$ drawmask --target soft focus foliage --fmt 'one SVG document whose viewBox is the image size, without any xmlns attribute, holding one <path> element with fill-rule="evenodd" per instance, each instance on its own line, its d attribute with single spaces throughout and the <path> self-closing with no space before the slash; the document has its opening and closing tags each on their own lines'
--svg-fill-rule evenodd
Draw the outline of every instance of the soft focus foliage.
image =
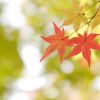
<svg viewBox="0 0 100 100">
<path fill-rule="evenodd" d="M 23 71 L 25 66 L 23 65 L 25 64 L 22 60 L 20 56 L 20 47 L 24 44 L 32 44 L 39 50 L 42 55 L 47 45 L 41 38 L 41 35 L 45 37 L 46 37 L 53 34 L 54 32 L 52 24 L 52 21 L 56 23 L 58 26 L 62 26 L 63 21 L 65 25 L 69 25 L 66 21 L 70 20 L 68 14 L 65 14 L 67 10 L 71 9 L 74 0 L 25 0 L 25 1 L 22 6 L 21 10 L 25 17 L 26 22 L 24 24 L 26 30 L 24 30 L 24 35 L 22 32 L 23 27 L 18 28 L 2 23 L 2 15 L 5 9 L 6 5 L 0 2 L 0 100 L 4 100 L 5 95 L 9 94 L 12 90 L 11 86 L 14 81 L 20 77 Z M 44 73 L 42 73 L 47 79 L 45 86 L 40 89 L 34 91 L 28 92 L 27 92 L 29 97 L 30 96 L 35 100 L 99 100 L 100 98 L 100 51 L 96 51 L 92 50 L 91 52 L 92 54 L 91 58 L 92 58 L 91 68 L 89 70 L 88 65 L 86 61 L 82 58 L 80 54 L 72 58 L 65 60 L 60 65 L 59 58 L 56 53 L 54 53 L 44 61 Z M 84 6 L 86 8 L 83 10 L 86 10 L 85 15 L 87 19 L 88 17 L 88 21 L 98 8 L 97 0 L 75 0 L 80 3 L 79 4 L 80 6 Z M 72 23 L 71 21 L 70 21 L 71 25 L 67 26 L 64 26 L 65 31 L 70 35 L 73 31 L 77 29 L 79 25 L 83 25 L 86 21 L 83 13 L 82 12 L 83 15 L 76 16 L 79 18 L 83 18 L 77 23 L 76 19 L 74 22 L 74 29 Z M 98 13 L 90 26 L 88 30 L 90 32 L 93 26 L 93 28 L 92 32 L 95 33 L 100 34 L 100 18 L 99 13 Z M 87 25 L 83 27 L 78 31 L 80 33 L 84 33 L 85 29 L 88 27 Z M 71 50 L 69 47 L 65 53 L 65 56 L 68 55 Z M 77 32 L 75 32 L 71 37 L 72 38 L 76 36 L 77 36 Z M 100 42 L 100 37 L 96 39 L 99 44 Z M 84 9 L 80 9 L 80 13 L 82 10 Z M 86 9 L 90 8 L 91 9 L 87 10 Z M 32 65 L 36 67 L 38 67 L 38 66 Z M 20 20 L 18 23 L 20 24 Z M 41 84 L 41 80 L 39 83 Z"/>
<path fill-rule="evenodd" d="M 9 41 L 5 35 L 5 28 L 1 26 L 0 27 L 0 99 L 3 94 L 4 96 L 4 92 L 6 89 L 6 92 L 9 88 L 9 86 L 13 80 L 14 81 L 20 74 L 20 72 L 22 68 L 22 62 L 19 56 L 17 49 L 17 43 L 16 39 L 10 40 Z M 16 34 L 16 32 L 12 33 L 15 34 Z"/>
</svg>

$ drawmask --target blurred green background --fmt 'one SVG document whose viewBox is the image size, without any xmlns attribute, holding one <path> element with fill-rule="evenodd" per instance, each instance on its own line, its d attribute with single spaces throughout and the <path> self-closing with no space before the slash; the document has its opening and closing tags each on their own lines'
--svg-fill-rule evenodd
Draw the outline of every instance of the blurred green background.
<svg viewBox="0 0 100 100">
<path fill-rule="evenodd" d="M 60 64 L 59 57 L 58 58 L 56 51 L 52 54 L 46 59 L 41 64 L 39 61 L 48 44 L 43 41 L 40 36 L 43 35 L 43 36 L 47 36 L 53 33 L 54 32 L 52 22 L 53 21 L 59 26 L 60 26 L 66 17 L 60 10 L 61 9 L 65 9 L 71 7 L 74 0 L 0 0 L 0 100 L 56 100 L 100 100 L 100 51 L 93 51 L 92 54 L 92 59 L 91 68 L 89 69 L 86 61 L 79 55 L 67 60 L 63 61 L 62 65 Z M 85 5 L 86 8 L 91 7 L 98 0 L 77 0 L 80 4 L 81 5 Z M 96 10 L 98 4 L 97 4 L 88 11 L 86 12 L 88 16 L 92 15 Z M 72 26 L 67 26 L 65 31 L 73 32 L 73 30 Z M 93 32 L 100 33 L 100 26 L 98 25 L 93 31 Z M 97 40 L 100 44 L 100 38 L 97 38 Z M 82 27 L 81 32 L 85 29 L 83 28 Z M 43 79 L 40 78 L 43 76 Z M 17 90 L 17 86 L 19 86 L 18 88 Z M 15 83 L 18 82 L 18 84 Z"/>
</svg>

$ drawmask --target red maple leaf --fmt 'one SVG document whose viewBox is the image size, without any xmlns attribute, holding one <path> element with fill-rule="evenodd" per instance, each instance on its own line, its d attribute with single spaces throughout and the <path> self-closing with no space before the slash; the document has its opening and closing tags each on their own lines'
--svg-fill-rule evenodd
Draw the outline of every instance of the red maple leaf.
<svg viewBox="0 0 100 100">
<path fill-rule="evenodd" d="M 58 50 L 58 54 L 60 58 L 62 64 L 62 62 L 63 56 L 65 52 L 65 49 L 67 45 L 70 46 L 71 44 L 70 45 L 68 37 L 66 37 L 64 36 L 65 32 L 64 34 L 64 29 L 61 30 L 55 23 L 53 23 L 55 32 L 55 34 L 48 37 L 43 37 L 41 38 L 50 44 L 47 48 L 43 56 L 40 61 L 41 61 L 54 51 L 57 49 Z"/>
<path fill-rule="evenodd" d="M 72 44 L 76 44 L 76 45 L 73 49 L 71 53 L 66 57 L 68 58 L 74 56 L 80 53 L 81 51 L 83 56 L 85 58 L 89 65 L 90 67 L 91 57 L 91 49 L 93 49 L 100 50 L 100 45 L 95 42 L 94 39 L 99 35 L 100 35 L 100 34 L 95 34 L 91 33 L 92 34 L 87 35 L 87 32 L 84 32 L 84 35 L 78 34 L 78 37 L 75 37 L 70 40 L 70 42 L 74 43 Z"/>
</svg>

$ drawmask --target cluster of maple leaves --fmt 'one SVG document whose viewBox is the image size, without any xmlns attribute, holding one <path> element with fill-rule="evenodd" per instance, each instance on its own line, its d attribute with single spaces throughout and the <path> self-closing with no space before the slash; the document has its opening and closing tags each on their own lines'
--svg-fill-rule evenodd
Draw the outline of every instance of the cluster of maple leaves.
<svg viewBox="0 0 100 100">
<path fill-rule="evenodd" d="M 90 33 L 89 34 L 86 30 L 82 36 L 79 32 L 77 35 L 79 36 L 75 37 L 74 37 L 70 39 L 70 34 L 69 36 L 65 36 L 65 32 L 63 27 L 62 29 L 59 27 L 53 22 L 54 30 L 55 30 L 55 34 L 47 37 L 43 37 L 42 35 L 42 38 L 43 40 L 49 43 L 49 45 L 44 53 L 44 54 L 40 61 L 41 61 L 51 54 L 53 52 L 56 50 L 58 50 L 58 54 L 60 58 L 61 64 L 62 62 L 62 60 L 65 59 L 72 57 L 82 52 L 82 54 L 85 60 L 88 62 L 88 63 L 90 67 L 91 59 L 91 49 L 100 50 L 100 46 L 94 39 L 98 36 L 100 35 L 100 34 Z M 86 24 L 88 24 L 93 23 L 91 24 L 92 28 L 96 27 L 100 22 L 100 12 L 99 10 L 100 6 L 95 13 L 91 18 L 89 21 L 87 19 L 84 14 L 83 9 L 85 7 L 80 7 L 80 5 L 79 4 L 74 2 L 73 5 L 74 6 L 70 9 L 67 9 L 63 11 L 66 12 L 67 19 L 64 21 L 63 25 L 66 25 L 73 24 L 75 30 L 78 30 L 79 29 L 82 22 Z M 66 52 L 66 47 L 72 47 L 72 49 L 71 53 L 68 54 L 67 57 L 64 58 L 65 50 Z"/>
</svg>

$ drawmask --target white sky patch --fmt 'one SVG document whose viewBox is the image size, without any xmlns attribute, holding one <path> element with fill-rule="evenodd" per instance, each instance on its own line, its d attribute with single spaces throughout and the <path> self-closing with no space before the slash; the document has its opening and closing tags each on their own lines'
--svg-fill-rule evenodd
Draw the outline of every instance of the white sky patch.
<svg viewBox="0 0 100 100">
<path fill-rule="evenodd" d="M 33 91 L 37 89 L 42 88 L 46 83 L 46 77 L 45 77 L 42 75 L 41 75 L 43 72 L 43 63 L 40 62 L 40 56 L 39 52 L 37 48 L 32 45 L 34 44 L 25 44 L 20 51 L 20 54 L 22 59 L 24 63 L 24 67 L 25 67 L 23 71 L 24 73 L 23 77 L 18 80 L 15 84 L 20 90 L 27 91 Z"/>
<path fill-rule="evenodd" d="M 92 84 L 92 88 L 95 90 L 100 92 L 100 76 L 98 76 L 93 80 Z"/>
<path fill-rule="evenodd" d="M 9 96 L 10 97 L 5 100 L 30 100 L 30 99 L 27 95 L 26 93 L 19 92 L 18 94 L 17 92 L 15 93 L 14 94 Z"/>
<path fill-rule="evenodd" d="M 27 77 L 23 77 L 21 78 L 16 82 L 15 82 L 14 86 L 17 90 L 22 91 L 28 92 L 32 92 L 41 88 L 43 88 L 43 85 L 44 87 L 47 80 L 46 77 L 42 76 L 43 77 L 38 77 L 34 78 L 30 77 L 32 78 Z"/>
<path fill-rule="evenodd" d="M 43 63 L 40 62 L 40 58 L 42 57 L 40 57 L 38 49 L 33 46 L 33 44 L 27 44 L 25 45 L 24 45 L 20 51 L 20 54 L 23 61 L 25 65 L 24 64 L 25 68 L 24 71 L 26 76 L 36 77 L 40 75 L 43 71 Z"/>
<path fill-rule="evenodd" d="M 67 60 L 68 61 L 63 61 L 62 66 L 61 64 L 61 69 L 63 73 L 70 74 L 72 71 L 73 73 L 74 67 L 74 66 L 72 62 Z"/>
<path fill-rule="evenodd" d="M 25 17 L 22 13 L 22 8 L 21 10 L 23 3 L 26 1 L 24 0 L 1 0 L 1 2 L 3 2 L 5 6 L 4 7 L 4 11 L 1 16 L 1 22 L 3 25 L 7 25 L 13 27 L 18 28 L 22 27 L 25 23 Z"/>
<path fill-rule="evenodd" d="M 42 88 L 44 86 L 45 86 L 47 79 L 45 76 L 41 75 L 43 72 L 43 63 L 40 62 L 40 56 L 39 52 L 37 48 L 32 45 L 34 44 L 25 44 L 20 51 L 20 54 L 22 59 L 24 63 L 24 65 L 23 76 L 15 83 L 15 87 L 16 87 L 16 85 L 19 90 L 28 91 L 32 91 Z"/>
</svg>

